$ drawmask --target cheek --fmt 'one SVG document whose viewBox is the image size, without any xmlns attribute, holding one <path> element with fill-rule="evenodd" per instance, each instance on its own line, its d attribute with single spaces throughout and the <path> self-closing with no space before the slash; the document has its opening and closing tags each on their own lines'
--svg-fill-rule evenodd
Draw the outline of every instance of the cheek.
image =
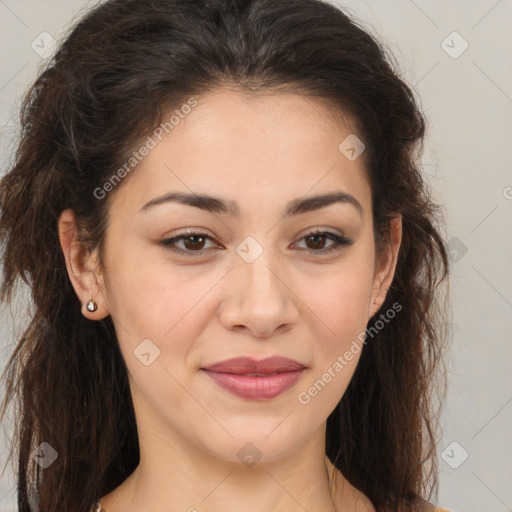
<svg viewBox="0 0 512 512">
<path fill-rule="evenodd" d="M 369 303 L 371 296 L 372 283 L 370 275 L 354 273 L 351 275 L 345 275 L 342 282 L 338 282 L 338 287 L 330 289 L 330 310 L 332 321 L 332 328 L 335 333 L 345 336 L 350 330 L 353 335 L 353 329 L 360 329 L 365 327 L 368 320 L 369 310 Z"/>
<path fill-rule="evenodd" d="M 318 325 L 322 325 L 321 329 L 313 326 L 311 330 L 314 335 L 314 356 L 311 371 L 300 388 L 297 397 L 298 403 L 305 407 L 305 413 L 321 418 L 326 417 L 330 414 L 344 394 L 356 368 L 363 349 L 364 334 L 368 321 L 372 282 L 372 273 L 362 267 L 352 266 L 350 272 L 345 271 L 332 276 L 318 287 L 315 293 L 308 292 L 307 303 L 318 318 L 314 321 Z"/>
<path fill-rule="evenodd" d="M 330 343 L 323 344 L 329 348 L 332 344 L 337 345 L 359 333 L 361 329 L 365 329 L 369 316 L 373 274 L 369 265 L 357 264 L 352 265 L 347 260 L 346 264 L 340 265 L 336 271 L 315 280 L 304 281 L 302 296 L 305 303 L 317 319 L 321 327 L 319 331 Z"/>
<path fill-rule="evenodd" d="M 115 320 L 117 334 L 122 355 L 136 390 L 144 396 L 143 400 L 151 403 L 155 410 L 160 410 L 163 414 L 166 403 L 178 408 L 187 405 L 187 395 L 179 383 L 186 383 L 189 378 L 187 363 L 187 358 L 195 340 L 204 328 L 200 302 L 205 293 L 212 285 L 208 286 L 210 279 L 200 280 L 204 286 L 184 281 L 176 271 L 165 276 L 163 266 L 147 265 L 144 269 L 137 272 L 132 270 L 125 274 L 132 277 L 112 284 L 113 306 L 112 316 Z"/>
<path fill-rule="evenodd" d="M 130 257 L 123 260 L 117 271 L 110 276 L 109 285 L 109 304 L 116 328 L 121 350 L 128 368 L 137 382 L 144 388 L 158 388 L 162 383 L 154 381 L 154 377 L 142 381 L 145 369 L 134 356 L 143 350 L 158 354 L 150 368 L 166 370 L 181 383 L 188 378 L 189 355 L 196 341 L 205 329 L 215 308 L 209 305 L 213 294 L 209 293 L 224 275 L 225 270 L 212 271 L 200 266 L 185 268 L 170 265 L 160 258 L 144 259 L 141 255 L 139 261 L 132 252 Z M 170 379 L 170 375 L 164 373 L 164 381 Z"/>
<path fill-rule="evenodd" d="M 315 325 L 310 328 L 315 344 L 313 366 L 300 391 L 298 398 L 299 403 L 314 408 L 320 417 L 328 415 L 340 400 L 349 384 L 364 347 L 364 334 L 368 321 L 373 279 L 372 261 L 366 254 L 353 254 L 337 267 L 337 272 L 318 280 L 315 287 L 304 288 L 305 301 L 315 314 Z"/>
<path fill-rule="evenodd" d="M 141 244 L 130 246 L 119 244 L 120 249 L 116 251 L 112 243 L 111 261 L 115 264 L 110 264 L 108 273 L 109 307 L 112 316 L 125 323 L 128 330 L 149 336 L 151 334 L 159 338 L 163 337 L 183 318 L 193 311 L 194 305 L 199 302 L 211 279 L 196 266 L 192 271 L 185 268 L 170 264 L 165 260 L 165 256 L 156 252 L 148 254 L 147 248 Z"/>
</svg>

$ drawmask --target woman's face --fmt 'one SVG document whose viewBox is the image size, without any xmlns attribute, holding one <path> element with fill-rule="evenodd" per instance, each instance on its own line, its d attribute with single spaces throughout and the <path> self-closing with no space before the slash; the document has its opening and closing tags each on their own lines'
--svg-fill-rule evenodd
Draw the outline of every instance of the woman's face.
<svg viewBox="0 0 512 512">
<path fill-rule="evenodd" d="M 85 313 L 93 320 L 111 314 L 130 378 L 139 432 L 174 444 L 176 440 L 229 461 L 248 457 L 270 460 L 292 453 L 313 438 L 345 392 L 360 356 L 361 338 L 368 321 L 381 304 L 391 280 L 398 246 L 376 267 L 370 188 L 363 172 L 363 158 L 354 158 L 360 149 L 349 128 L 336 121 L 321 104 L 301 96 L 275 95 L 249 99 L 232 91 L 222 90 L 197 98 L 198 104 L 166 135 L 146 154 L 133 174 L 112 193 L 109 224 L 105 242 L 105 273 L 98 278 L 103 291 L 83 296 L 85 302 L 92 296 L 101 305 L 96 313 Z M 235 378 L 224 368 L 217 372 L 203 370 L 213 364 L 242 356 L 259 361 L 276 355 L 298 362 L 304 370 L 260 368 L 267 376 L 252 375 L 258 368 L 231 367 L 246 374 Z M 192 195 L 189 205 L 170 198 L 170 194 Z M 322 195 L 340 194 L 338 201 L 324 201 Z M 395 225 L 395 242 L 399 243 L 400 222 Z M 307 236 L 316 231 L 333 234 L 326 236 Z M 284 373 L 272 377 L 267 374 L 273 369 Z M 336 236 L 350 243 L 337 245 Z M 214 199 L 199 201 L 203 195 Z M 353 358 L 343 357 L 350 350 Z"/>
</svg>

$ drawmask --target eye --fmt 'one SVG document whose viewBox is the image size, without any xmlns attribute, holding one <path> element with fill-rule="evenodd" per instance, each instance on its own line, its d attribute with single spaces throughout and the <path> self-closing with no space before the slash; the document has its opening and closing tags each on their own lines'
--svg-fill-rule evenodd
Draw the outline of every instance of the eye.
<svg viewBox="0 0 512 512">
<path fill-rule="evenodd" d="M 354 243 L 343 235 L 340 235 L 327 231 L 316 230 L 309 233 L 300 239 L 300 241 L 305 240 L 308 245 L 305 250 L 325 254 L 334 251 L 338 251 Z M 324 246 L 327 241 L 333 242 L 326 248 Z"/>
<path fill-rule="evenodd" d="M 328 231 L 315 230 L 302 237 L 300 241 L 305 241 L 306 245 L 305 251 L 323 254 L 341 250 L 345 247 L 354 244 L 351 240 L 342 235 L 341 236 Z M 161 240 L 161 244 L 174 252 L 190 255 L 201 255 L 209 248 L 204 245 L 209 241 L 214 239 L 205 233 L 197 232 L 187 232 L 187 233 L 175 236 L 169 239 Z M 326 249 L 325 246 L 326 242 L 331 242 Z M 177 246 L 179 243 L 183 243 L 182 247 Z M 219 247 L 209 247 L 213 249 Z"/>
<path fill-rule="evenodd" d="M 213 240 L 210 236 L 204 233 L 194 232 L 191 232 L 168 239 L 162 240 L 161 244 L 175 252 L 184 253 L 194 253 L 203 254 L 205 243 L 209 240 Z M 184 248 L 175 247 L 178 242 L 184 242 Z"/>
</svg>

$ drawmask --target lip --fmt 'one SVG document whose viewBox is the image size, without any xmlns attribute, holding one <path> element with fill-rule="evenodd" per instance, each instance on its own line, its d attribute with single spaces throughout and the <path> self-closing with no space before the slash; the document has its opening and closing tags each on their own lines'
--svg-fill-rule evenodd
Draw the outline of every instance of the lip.
<svg viewBox="0 0 512 512">
<path fill-rule="evenodd" d="M 302 364 L 291 359 L 278 356 L 274 356 L 261 360 L 257 360 L 246 357 L 239 357 L 220 362 L 201 369 L 223 389 L 238 397 L 253 400 L 268 400 L 274 398 L 290 388 L 297 382 L 305 368 Z"/>
<path fill-rule="evenodd" d="M 274 356 L 259 360 L 248 357 L 239 357 L 233 358 L 210 365 L 201 369 L 213 372 L 226 373 L 240 375 L 245 375 L 253 373 L 263 374 L 278 373 L 304 369 L 304 365 L 294 360 L 284 357 L 278 356 Z"/>
</svg>

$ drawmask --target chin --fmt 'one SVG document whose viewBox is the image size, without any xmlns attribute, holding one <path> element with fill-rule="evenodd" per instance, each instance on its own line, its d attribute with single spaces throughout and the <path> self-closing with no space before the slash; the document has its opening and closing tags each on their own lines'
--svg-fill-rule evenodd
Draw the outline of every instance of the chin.
<svg viewBox="0 0 512 512">
<path fill-rule="evenodd" d="M 217 458 L 230 462 L 245 463 L 249 465 L 259 462 L 270 462 L 281 459 L 295 452 L 306 442 L 309 436 L 303 428 L 295 428 L 290 419 L 268 420 L 259 419 L 255 422 L 254 418 L 248 418 L 244 420 L 238 420 L 236 426 L 226 427 L 233 438 L 222 429 L 214 435 L 210 432 L 201 440 L 202 448 Z M 290 423 L 285 426 L 286 421 Z"/>
</svg>

